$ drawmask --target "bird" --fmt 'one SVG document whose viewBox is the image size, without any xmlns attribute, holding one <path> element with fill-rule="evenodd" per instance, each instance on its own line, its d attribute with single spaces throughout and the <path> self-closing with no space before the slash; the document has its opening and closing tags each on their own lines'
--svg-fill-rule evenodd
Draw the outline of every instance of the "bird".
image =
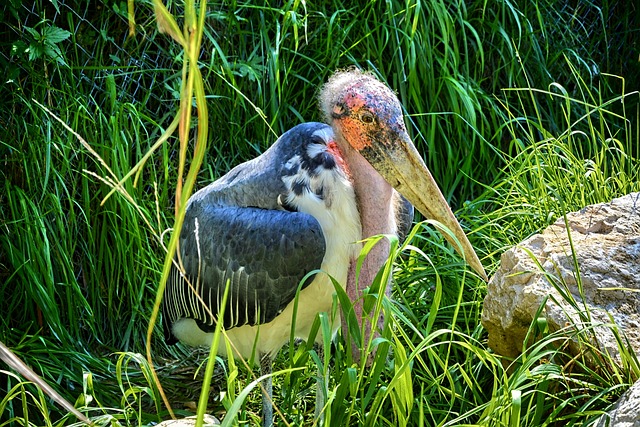
<svg viewBox="0 0 640 427">
<path fill-rule="evenodd" d="M 364 239 L 379 235 L 406 235 L 412 224 L 414 208 L 451 232 L 443 234 L 483 280 L 487 279 L 483 266 L 408 134 L 401 105 L 395 93 L 372 73 L 354 68 L 336 71 L 321 88 L 317 99 L 325 121 L 298 124 L 280 136 L 273 145 L 257 157 L 233 168 L 225 175 L 193 194 L 188 201 L 175 262 L 167 283 L 163 300 L 163 324 L 167 343 L 181 342 L 193 346 L 210 346 L 217 321 L 221 321 L 234 354 L 227 354 L 227 343 L 221 343 L 217 351 L 220 356 L 259 360 L 263 373 L 270 373 L 272 359 L 292 335 L 306 341 L 318 312 L 331 313 L 335 291 L 332 279 L 344 287 L 367 339 L 380 321 L 367 319 L 363 312 L 362 293 L 373 281 L 390 252 L 389 240 L 381 239 L 370 249 L 358 272 L 356 267 Z M 263 425 L 271 426 L 273 422 L 270 376 L 263 390 Z M 343 322 L 337 314 L 331 318 L 332 339 Z M 218 320 L 223 295 L 228 285 L 228 296 L 223 316 Z M 354 358 L 360 359 L 359 348 L 354 348 Z"/>
</svg>

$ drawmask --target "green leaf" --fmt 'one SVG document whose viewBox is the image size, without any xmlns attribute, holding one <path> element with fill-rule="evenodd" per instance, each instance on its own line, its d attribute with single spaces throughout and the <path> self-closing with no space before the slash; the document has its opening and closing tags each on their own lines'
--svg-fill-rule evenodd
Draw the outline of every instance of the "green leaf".
<svg viewBox="0 0 640 427">
<path fill-rule="evenodd" d="M 60 10 L 59 5 L 57 0 L 49 0 L 52 4 L 56 10 L 57 13 L 60 13 Z"/>
<path fill-rule="evenodd" d="M 39 32 L 33 28 L 24 26 L 26 27 L 23 28 L 36 40 L 40 40 L 41 38 L 41 36 Z"/>
<path fill-rule="evenodd" d="M 49 26 L 43 30 L 42 36 L 46 43 L 51 44 L 55 44 L 63 41 L 69 38 L 71 34 L 70 32 L 55 26 Z"/>
<path fill-rule="evenodd" d="M 49 58 L 55 60 L 58 64 L 62 65 L 66 65 L 66 63 L 63 58 L 62 53 L 58 47 L 54 45 L 46 45 L 45 43 L 43 51 L 45 55 Z"/>
<path fill-rule="evenodd" d="M 17 41 L 12 45 L 11 54 L 13 56 L 21 56 L 27 52 L 29 48 L 27 44 L 22 41 Z"/>
<path fill-rule="evenodd" d="M 30 45 L 28 49 L 28 55 L 29 61 L 32 61 L 41 57 L 43 53 L 43 50 L 41 46 L 37 45 Z"/>
</svg>

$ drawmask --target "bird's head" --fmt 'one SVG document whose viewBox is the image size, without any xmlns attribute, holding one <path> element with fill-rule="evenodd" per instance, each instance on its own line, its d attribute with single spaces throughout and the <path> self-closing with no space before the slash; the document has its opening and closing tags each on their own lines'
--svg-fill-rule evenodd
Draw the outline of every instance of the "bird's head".
<svg viewBox="0 0 640 427">
<path fill-rule="evenodd" d="M 487 276 L 476 254 L 408 134 L 405 124 L 401 105 L 395 93 L 387 86 L 371 74 L 354 69 L 335 73 L 323 87 L 319 95 L 321 108 L 326 120 L 333 128 L 338 140 L 357 152 L 392 186 L 413 204 L 425 217 L 440 222 L 446 229 L 444 235 L 463 256 L 473 269 L 486 281 Z"/>
<path fill-rule="evenodd" d="M 370 74 L 355 70 L 335 73 L 323 88 L 320 96 L 322 108 L 326 118 L 349 144 L 362 154 L 376 145 L 382 145 L 392 149 L 394 141 L 407 135 L 400 103 L 394 93 L 383 83 Z"/>
</svg>

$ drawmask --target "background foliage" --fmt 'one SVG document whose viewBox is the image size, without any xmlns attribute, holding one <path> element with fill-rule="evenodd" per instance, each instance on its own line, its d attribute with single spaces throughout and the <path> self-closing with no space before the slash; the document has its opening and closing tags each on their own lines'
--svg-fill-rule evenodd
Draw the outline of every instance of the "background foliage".
<svg viewBox="0 0 640 427">
<path fill-rule="evenodd" d="M 210 150 L 200 177 L 202 186 L 225 173 L 229 168 L 262 152 L 283 132 L 301 121 L 320 120 L 315 100 L 317 89 L 335 69 L 355 65 L 372 71 L 396 90 L 406 110 L 409 130 L 441 188 L 468 229 L 489 271 L 494 270 L 501 251 L 553 222 L 562 213 L 638 190 L 638 86 L 640 79 L 637 6 L 617 1 L 585 2 L 483 0 L 371 1 L 365 4 L 336 0 L 329 2 L 210 1 L 201 61 L 209 102 Z M 119 1 L 42 0 L 31 3 L 9 0 L 2 7 L 0 111 L 0 338 L 73 402 L 104 422 L 149 423 L 161 409 L 141 357 L 147 322 L 154 298 L 163 256 L 163 232 L 172 225 L 177 139 L 172 139 L 148 163 L 138 184 L 124 183 L 131 200 L 115 195 L 102 202 L 111 188 L 97 177 L 124 176 L 161 134 L 178 107 L 182 52 L 156 29 L 152 7 L 148 1 L 135 2 L 136 35 L 128 36 L 126 3 Z M 420 227 L 412 243 L 430 254 L 429 262 L 414 255 L 404 255 L 397 264 L 393 333 L 394 355 L 415 353 L 409 379 L 392 365 L 384 368 L 383 377 L 404 380 L 403 392 L 376 404 L 366 397 L 379 386 L 378 379 L 347 370 L 338 347 L 330 374 L 336 391 L 333 412 L 347 414 L 348 423 L 368 424 L 367 413 L 395 414 L 376 420 L 381 424 L 456 424 L 463 423 L 540 425 L 545 420 L 582 423 L 606 408 L 633 378 L 632 370 L 597 385 L 596 379 L 578 377 L 585 390 L 576 398 L 577 381 L 563 378 L 561 365 L 520 366 L 508 373 L 484 345 L 484 332 L 479 323 L 484 285 L 471 277 L 461 278 L 462 265 L 434 232 Z M 0 385 L 7 395 L 0 403 L 1 420 L 29 419 L 34 424 L 70 422 L 32 386 L 4 373 Z M 197 359 L 187 348 L 166 349 L 159 330 L 154 345 L 163 377 L 181 400 Z M 280 395 L 294 422 L 312 412 L 314 368 L 287 375 Z M 105 162 L 100 162 L 35 102 L 47 107 L 87 141 Z M 282 366 L 310 364 L 309 353 L 282 355 Z M 541 345 L 527 360 L 547 360 L 550 351 Z M 221 388 L 244 386 L 240 379 L 223 376 Z M 347 393 L 352 374 L 362 380 L 360 390 Z M 260 406 L 249 407 L 239 419 L 251 419 Z M 178 2 L 167 5 L 178 18 L 183 6 Z M 513 400 L 512 388 L 522 391 L 523 401 Z"/>
</svg>

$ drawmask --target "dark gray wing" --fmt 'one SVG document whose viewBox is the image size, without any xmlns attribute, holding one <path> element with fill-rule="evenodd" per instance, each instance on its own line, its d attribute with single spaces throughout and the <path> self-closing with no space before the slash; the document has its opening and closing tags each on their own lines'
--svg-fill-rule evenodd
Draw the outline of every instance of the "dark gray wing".
<svg viewBox="0 0 640 427">
<path fill-rule="evenodd" d="M 174 268 L 164 297 L 165 317 L 170 324 L 182 317 L 194 318 L 203 331 L 212 331 L 215 327 L 214 317 L 218 313 L 226 284 L 229 279 L 229 293 L 224 315 L 224 328 L 266 323 L 274 319 L 294 297 L 299 283 L 308 272 L 320 268 L 324 254 L 325 242 L 319 226 L 314 218 L 302 213 L 252 208 L 227 207 L 223 208 L 205 208 L 196 214 L 191 213 L 183 226 L 180 241 L 180 249 L 183 264 L 189 280 L 204 302 L 204 306 L 176 268 Z"/>
<path fill-rule="evenodd" d="M 278 203 L 278 196 L 287 192 L 282 177 L 295 172 L 287 169 L 292 164 L 286 162 L 292 157 L 301 154 L 314 131 L 327 125 L 308 123 L 296 127 L 283 135 L 272 147 L 259 157 L 236 167 L 223 177 L 196 193 L 189 201 L 180 238 L 180 252 L 187 280 L 174 266 L 168 281 L 163 301 L 163 320 L 166 338 L 169 343 L 176 342 L 171 332 L 171 325 L 180 318 L 193 318 L 203 331 L 213 331 L 227 281 L 230 286 L 223 322 L 225 328 L 266 323 L 274 319 L 295 296 L 298 286 L 307 273 L 320 268 L 325 252 L 325 241 L 319 223 L 308 214 L 283 210 Z M 312 281 L 312 277 L 302 285 L 307 285 Z"/>
</svg>

